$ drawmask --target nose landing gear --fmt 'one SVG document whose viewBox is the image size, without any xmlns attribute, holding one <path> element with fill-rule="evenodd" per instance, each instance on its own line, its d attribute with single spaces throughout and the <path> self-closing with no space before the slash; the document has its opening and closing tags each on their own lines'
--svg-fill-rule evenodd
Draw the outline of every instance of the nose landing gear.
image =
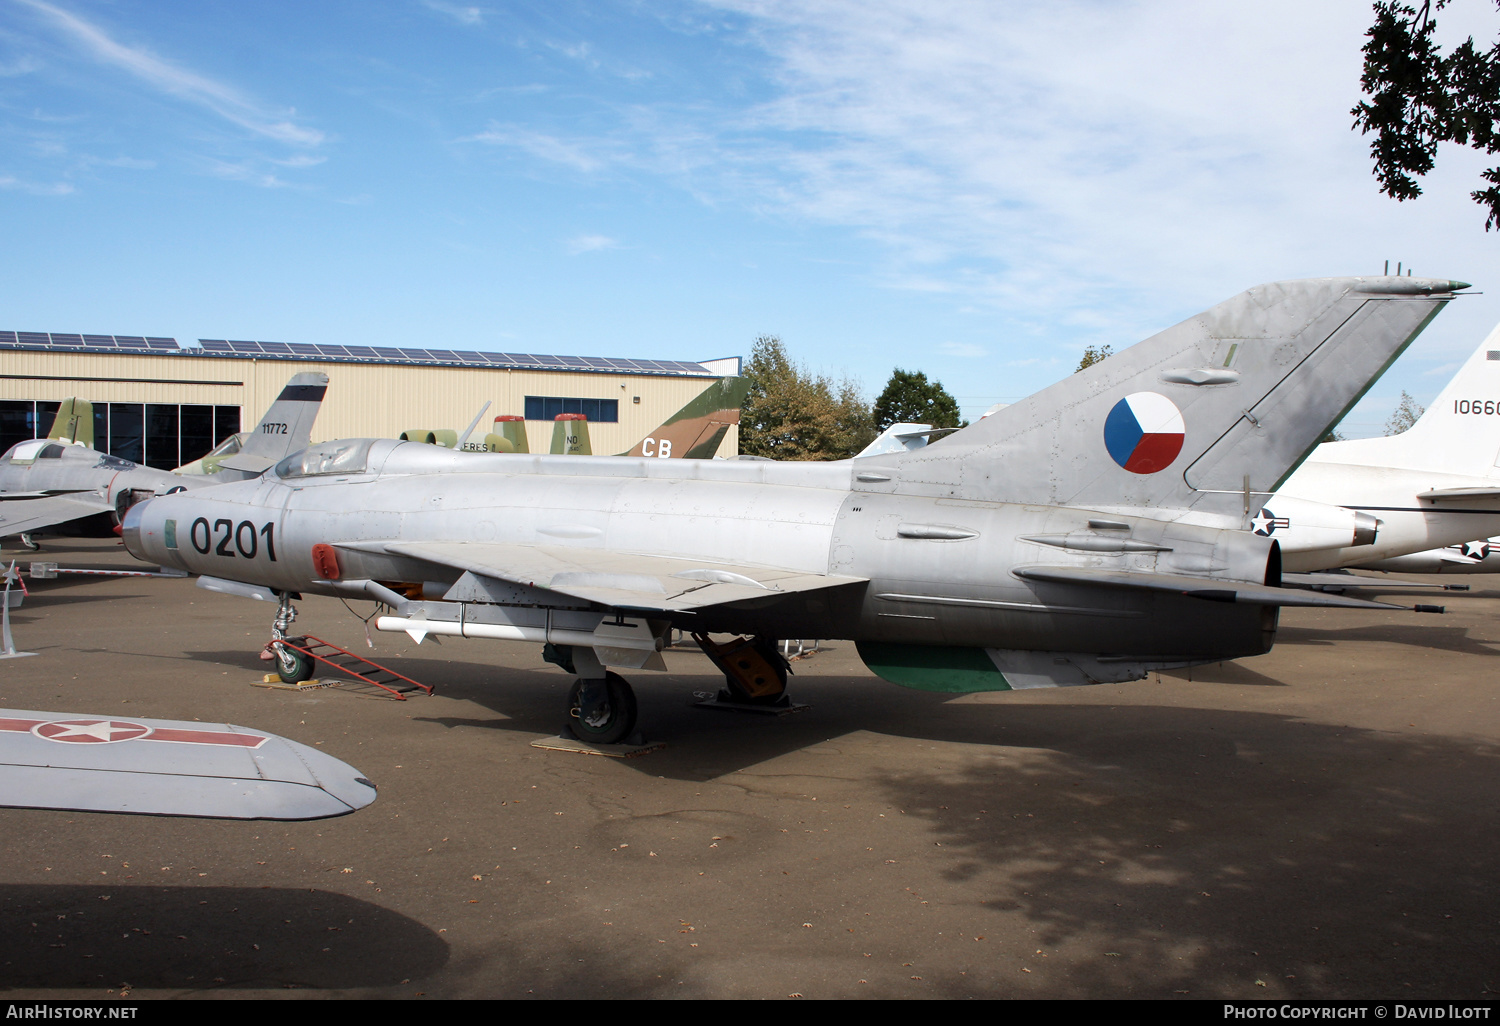
<svg viewBox="0 0 1500 1026">
<path fill-rule="evenodd" d="M 290 592 L 281 592 L 280 603 L 272 628 L 272 639 L 261 657 L 274 659 L 278 676 L 284 683 L 295 684 L 304 682 L 312 678 L 314 665 L 312 658 L 283 643 L 288 641 L 305 646 L 306 639 L 288 637 L 288 633 L 298 614 L 292 603 Z"/>
</svg>

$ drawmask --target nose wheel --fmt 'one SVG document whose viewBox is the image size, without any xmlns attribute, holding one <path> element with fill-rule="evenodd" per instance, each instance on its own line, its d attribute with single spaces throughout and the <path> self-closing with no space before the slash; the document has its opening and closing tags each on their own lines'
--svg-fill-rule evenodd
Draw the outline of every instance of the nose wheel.
<svg viewBox="0 0 1500 1026">
<path fill-rule="evenodd" d="M 301 683 L 312 679 L 315 660 L 284 643 L 288 641 L 294 644 L 306 644 L 306 638 L 283 639 L 272 644 L 278 676 L 285 683 L 292 684 Z"/>
<path fill-rule="evenodd" d="M 293 684 L 305 682 L 313 677 L 314 661 L 312 657 L 290 646 L 307 646 L 307 639 L 301 637 L 289 638 L 287 634 L 298 614 L 293 604 L 290 593 L 281 592 L 277 615 L 272 626 L 272 639 L 267 648 L 275 662 L 278 676 L 284 683 Z M 262 658 L 268 658 L 263 652 Z"/>
<path fill-rule="evenodd" d="M 637 718 L 637 702 L 632 688 L 623 677 L 608 671 L 603 678 L 577 679 L 572 686 L 568 701 L 569 716 L 566 729 L 580 740 L 595 744 L 614 744 L 622 742 L 634 732 Z"/>
</svg>

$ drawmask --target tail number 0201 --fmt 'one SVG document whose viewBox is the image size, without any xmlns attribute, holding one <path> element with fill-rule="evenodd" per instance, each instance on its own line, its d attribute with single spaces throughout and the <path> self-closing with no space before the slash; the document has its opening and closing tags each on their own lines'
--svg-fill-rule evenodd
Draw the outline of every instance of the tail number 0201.
<svg viewBox="0 0 1500 1026">
<path fill-rule="evenodd" d="M 239 557 L 253 559 L 257 556 L 262 538 L 267 558 L 272 562 L 277 561 L 274 546 L 274 524 L 269 522 L 258 528 L 248 519 L 235 525 L 230 519 L 218 519 L 211 523 L 207 518 L 199 517 L 192 524 L 190 534 L 191 543 L 196 551 L 206 555 L 211 552 L 218 555 L 234 558 L 237 552 Z"/>
</svg>

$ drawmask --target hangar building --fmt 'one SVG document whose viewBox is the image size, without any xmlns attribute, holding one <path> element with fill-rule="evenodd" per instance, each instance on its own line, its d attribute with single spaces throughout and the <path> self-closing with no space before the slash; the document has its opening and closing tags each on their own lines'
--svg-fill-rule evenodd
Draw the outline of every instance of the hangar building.
<svg viewBox="0 0 1500 1026">
<path fill-rule="evenodd" d="M 46 434 L 59 401 L 72 395 L 91 400 L 95 413 L 95 446 L 105 452 L 165 470 L 197 460 L 228 435 L 253 427 L 293 373 L 322 370 L 331 380 L 312 440 L 346 437 L 399 437 L 405 430 L 449 428 L 461 432 L 487 402 L 493 403 L 475 434 L 482 439 L 497 415 L 524 415 L 531 452 L 548 452 L 556 415 L 581 413 L 588 417 L 593 451 L 598 454 L 624 453 L 719 378 L 740 374 L 739 357 L 699 362 L 203 339 L 195 345 L 181 345 L 173 338 L 0 331 L 0 453 L 21 440 Z M 717 455 L 738 453 L 737 430 L 730 429 Z"/>
</svg>

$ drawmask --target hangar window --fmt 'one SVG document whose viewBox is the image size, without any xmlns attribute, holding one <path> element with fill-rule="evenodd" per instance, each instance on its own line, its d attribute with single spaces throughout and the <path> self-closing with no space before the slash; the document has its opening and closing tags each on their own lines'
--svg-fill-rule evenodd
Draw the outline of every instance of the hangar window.
<svg viewBox="0 0 1500 1026">
<path fill-rule="evenodd" d="M 168 471 L 201 458 L 214 446 L 240 431 L 240 407 L 186 404 L 94 403 L 94 448 L 114 456 Z M 46 437 L 60 405 L 58 401 L 0 400 L 0 453 L 27 439 Z"/>
<path fill-rule="evenodd" d="M 525 419 L 551 421 L 561 414 L 582 414 L 592 423 L 618 423 L 618 400 L 558 397 L 525 396 Z"/>
</svg>

